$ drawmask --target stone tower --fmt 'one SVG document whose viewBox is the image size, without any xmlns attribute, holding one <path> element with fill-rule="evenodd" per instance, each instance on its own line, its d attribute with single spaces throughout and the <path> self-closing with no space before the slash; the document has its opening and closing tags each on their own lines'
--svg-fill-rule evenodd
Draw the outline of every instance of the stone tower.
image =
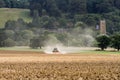
<svg viewBox="0 0 120 80">
<path fill-rule="evenodd" d="M 106 21 L 105 20 L 101 20 L 100 23 L 100 34 L 106 34 Z"/>
</svg>

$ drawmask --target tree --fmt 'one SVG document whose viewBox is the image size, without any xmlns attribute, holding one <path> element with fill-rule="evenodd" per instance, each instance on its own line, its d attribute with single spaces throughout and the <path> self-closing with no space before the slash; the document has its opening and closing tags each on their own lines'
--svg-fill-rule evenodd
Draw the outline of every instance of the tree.
<svg viewBox="0 0 120 80">
<path fill-rule="evenodd" d="M 67 25 L 67 19 L 63 18 L 61 18 L 60 17 L 59 22 L 61 28 L 65 28 Z"/>
<path fill-rule="evenodd" d="M 81 21 L 82 21 L 86 24 L 90 26 L 94 26 L 97 25 L 97 24 L 101 18 L 100 15 L 96 14 L 87 14 L 83 16 L 81 16 Z"/>
<path fill-rule="evenodd" d="M 31 0 L 30 3 L 30 7 L 31 15 L 33 16 L 34 15 L 33 11 L 36 10 L 38 10 L 39 14 L 39 16 L 42 16 L 42 11 L 45 10 L 48 15 L 51 16 L 59 17 L 60 16 L 60 12 L 56 4 L 55 0 Z"/>
<path fill-rule="evenodd" d="M 39 43 L 39 39 L 38 38 L 34 38 L 30 40 L 30 45 L 29 46 L 34 49 L 38 48 L 39 46 L 38 41 Z"/>
<path fill-rule="evenodd" d="M 98 47 L 100 47 L 102 51 L 103 50 L 106 49 L 110 44 L 110 37 L 106 35 L 99 35 L 98 37 L 97 35 L 97 39 L 96 37 Z"/>
<path fill-rule="evenodd" d="M 60 24 L 59 23 L 57 24 L 56 20 L 57 22 L 56 18 L 47 16 L 42 16 L 40 20 L 41 22 L 40 21 L 42 28 L 49 29 L 53 29 L 58 28 L 56 27 Z"/>
<path fill-rule="evenodd" d="M 9 20 L 5 23 L 5 29 L 8 30 L 14 30 L 15 28 L 14 24 L 15 26 L 15 21 Z"/>
<path fill-rule="evenodd" d="M 19 18 L 18 19 L 17 21 L 12 20 L 8 20 L 5 24 L 5 30 L 12 30 L 16 32 L 21 31 L 19 30 L 23 30 L 27 28 L 27 23 L 25 23 L 23 19 Z"/>
<path fill-rule="evenodd" d="M 114 0 L 115 2 L 115 6 L 120 9 L 120 0 Z"/>
<path fill-rule="evenodd" d="M 0 8 L 5 7 L 5 4 L 4 0 L 0 0 Z"/>
<path fill-rule="evenodd" d="M 4 46 L 7 47 L 11 47 L 15 46 L 15 41 L 9 38 L 5 40 L 4 41 Z"/>
<path fill-rule="evenodd" d="M 9 0 L 4 0 L 7 8 L 11 8 L 11 1 Z"/>
<path fill-rule="evenodd" d="M 4 40 L 8 39 L 7 38 L 6 34 L 5 34 L 4 30 L 0 29 L 0 47 L 4 47 L 5 45 L 4 44 Z"/>
<path fill-rule="evenodd" d="M 34 49 L 38 48 L 39 46 L 40 49 L 44 46 L 45 36 L 41 35 L 38 37 L 34 37 L 34 38 L 30 40 L 30 45 L 29 46 Z"/>
<path fill-rule="evenodd" d="M 48 14 L 51 16 L 59 17 L 61 14 L 55 2 L 55 0 L 46 0 L 46 11 L 50 13 Z"/>
<path fill-rule="evenodd" d="M 111 46 L 113 47 L 119 51 L 120 49 L 120 34 L 119 33 L 115 33 L 111 38 Z"/>
<path fill-rule="evenodd" d="M 14 34 L 16 33 L 12 30 L 5 30 L 5 35 L 6 33 L 7 38 L 14 39 Z"/>
<path fill-rule="evenodd" d="M 59 9 L 63 12 L 68 12 L 69 4 L 70 4 L 70 0 L 61 0 L 63 1 L 59 0 L 56 0 L 56 3 Z"/>
<path fill-rule="evenodd" d="M 28 8 L 29 4 L 29 1 L 27 0 L 4 0 L 5 6 L 5 7 L 10 8 Z"/>
<path fill-rule="evenodd" d="M 86 0 L 71 0 L 69 10 L 71 14 L 80 14 L 83 13 L 81 14 L 86 13 L 87 9 L 86 4 Z"/>
<path fill-rule="evenodd" d="M 35 9 L 33 14 L 35 15 L 33 15 L 32 26 L 37 27 L 41 26 L 40 25 L 39 14 L 40 13 L 36 10 Z"/>
<path fill-rule="evenodd" d="M 21 32 L 21 36 L 24 38 L 22 39 L 28 40 L 32 39 L 34 35 L 32 31 L 30 30 L 24 30 L 22 31 Z"/>
</svg>

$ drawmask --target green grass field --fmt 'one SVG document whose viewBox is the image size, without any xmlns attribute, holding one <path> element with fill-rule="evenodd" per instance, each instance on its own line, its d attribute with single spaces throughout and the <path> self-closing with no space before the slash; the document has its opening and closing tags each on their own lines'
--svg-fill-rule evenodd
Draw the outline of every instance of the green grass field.
<svg viewBox="0 0 120 80">
<path fill-rule="evenodd" d="M 33 19 L 29 16 L 30 11 L 27 9 L 23 9 L 9 8 L 0 8 L 0 28 L 3 28 L 6 21 L 11 20 L 18 20 L 16 19 L 21 18 L 25 20 L 23 21 L 29 22 Z"/>
<path fill-rule="evenodd" d="M 97 51 L 94 49 L 91 48 L 87 50 L 81 50 L 73 52 L 70 53 L 76 54 L 120 54 L 120 52 L 114 51 L 114 49 L 112 50 L 98 51 Z M 10 47 L 4 48 L 0 48 L 0 50 L 6 50 L 19 51 L 29 51 L 40 52 L 44 52 L 44 50 L 42 49 L 32 49 L 26 46 L 20 47 L 16 47 L 18 46 L 14 47 Z M 67 52 L 69 53 L 71 52 Z M 97 49 L 97 48 L 96 47 L 96 49 Z M 52 50 L 51 49 L 51 51 L 52 51 Z"/>
<path fill-rule="evenodd" d="M 43 50 L 39 49 L 32 49 L 28 47 L 24 46 L 22 47 L 12 47 L 0 48 L 0 50 L 6 50 L 19 51 L 32 51 L 39 52 L 40 51 L 41 52 Z"/>
</svg>

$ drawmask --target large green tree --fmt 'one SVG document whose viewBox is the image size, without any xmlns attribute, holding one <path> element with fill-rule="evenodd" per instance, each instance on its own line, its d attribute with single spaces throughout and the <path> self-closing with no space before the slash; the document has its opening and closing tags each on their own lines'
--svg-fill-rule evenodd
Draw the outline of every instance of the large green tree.
<svg viewBox="0 0 120 80">
<path fill-rule="evenodd" d="M 40 49 L 44 46 L 45 38 L 46 40 L 45 36 L 41 35 L 38 37 L 34 37 L 34 38 L 30 40 L 30 45 L 28 45 L 32 48 L 37 49 L 35 48 L 40 48 Z"/>
<path fill-rule="evenodd" d="M 96 37 L 98 47 L 100 47 L 102 51 L 103 50 L 106 49 L 110 44 L 110 37 L 106 35 L 99 35 L 98 37 L 97 35 L 97 39 Z"/>
<path fill-rule="evenodd" d="M 111 46 L 119 51 L 120 49 L 120 34 L 118 33 L 114 34 L 111 38 Z"/>
</svg>

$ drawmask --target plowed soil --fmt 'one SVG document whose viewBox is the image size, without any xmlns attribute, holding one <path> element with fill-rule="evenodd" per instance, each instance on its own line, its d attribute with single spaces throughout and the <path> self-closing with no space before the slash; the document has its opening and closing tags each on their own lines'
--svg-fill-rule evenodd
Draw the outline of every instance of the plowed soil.
<svg viewBox="0 0 120 80">
<path fill-rule="evenodd" d="M 82 54 L 46 54 L 42 52 L 21 51 L 7 51 L 1 50 L 0 53 L 0 80 L 120 80 L 120 55 L 118 54 L 86 54 L 88 53 Z"/>
</svg>

